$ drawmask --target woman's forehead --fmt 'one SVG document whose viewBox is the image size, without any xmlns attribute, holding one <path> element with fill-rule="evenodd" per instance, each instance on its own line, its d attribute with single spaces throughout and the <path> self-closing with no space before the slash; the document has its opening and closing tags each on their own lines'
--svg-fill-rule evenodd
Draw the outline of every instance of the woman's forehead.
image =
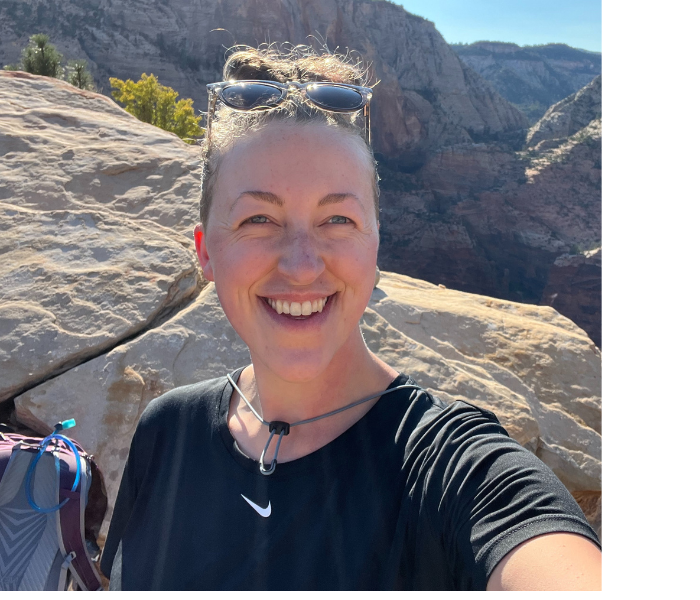
<svg viewBox="0 0 700 600">
<path fill-rule="evenodd" d="M 222 193 L 229 198 L 247 190 L 256 190 L 270 192 L 280 196 L 306 194 L 350 193 L 373 203 L 373 182 L 374 174 L 371 156 L 363 146 L 364 142 L 355 135 L 324 124 L 294 124 L 274 123 L 241 139 L 226 151 L 221 159 L 215 194 Z"/>
</svg>

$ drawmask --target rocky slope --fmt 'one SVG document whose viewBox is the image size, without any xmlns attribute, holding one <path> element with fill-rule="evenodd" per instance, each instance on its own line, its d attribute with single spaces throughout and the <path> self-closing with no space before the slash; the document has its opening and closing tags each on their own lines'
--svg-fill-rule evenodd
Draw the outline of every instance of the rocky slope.
<svg viewBox="0 0 700 600">
<path fill-rule="evenodd" d="M 73 434 L 96 457 L 104 473 L 111 503 L 114 499 L 130 439 L 139 415 L 150 400 L 173 387 L 219 375 L 248 360 L 247 350 L 222 314 L 213 285 L 204 287 L 194 268 L 195 259 L 188 232 L 196 215 L 197 181 L 190 166 L 194 150 L 174 136 L 138 122 L 105 97 L 80 91 L 56 80 L 16 73 L 1 73 L 0 96 L 6 109 L 0 116 L 1 178 L 9 183 L 0 204 L 3 215 L 0 312 L 0 380 L 3 384 L 0 413 L 42 433 L 57 420 L 73 417 L 79 422 Z M 592 515 L 599 509 L 601 444 L 600 353 L 584 331 L 549 307 L 531 306 L 464 293 L 403 276 L 384 273 L 361 323 L 367 344 L 388 362 L 447 400 L 464 399 L 494 409 L 512 436 L 544 460 L 573 492 L 586 499 Z"/>
<path fill-rule="evenodd" d="M 516 44 L 484 41 L 471 44 L 457 44 L 452 46 L 462 61 L 488 80 L 501 95 L 522 110 L 533 124 L 541 118 L 548 107 L 588 84 L 594 77 L 601 74 L 601 54 L 573 48 L 563 44 L 552 44 L 521 47 Z"/>
<path fill-rule="evenodd" d="M 546 146 L 551 147 L 589 126 L 592 121 L 600 121 L 601 117 L 602 97 L 602 76 L 599 75 L 588 84 L 573 94 L 550 107 L 545 114 L 528 132 L 526 139 L 526 146 L 532 148 L 544 148 L 543 142 L 548 142 Z"/>
<path fill-rule="evenodd" d="M 309 43 L 311 34 L 343 52 L 349 46 L 362 54 L 380 80 L 372 106 L 373 140 L 382 172 L 382 247 L 379 266 L 462 290 L 523 302 L 550 303 L 543 295 L 558 257 L 576 248 L 593 249 L 600 241 L 600 146 L 575 144 L 554 155 L 546 148 L 518 152 L 525 140 L 527 119 L 472 68 L 462 62 L 430 23 L 389 2 L 364 0 L 187 0 L 35 0 L 7 0 L 0 5 L 0 61 L 14 63 L 29 34 L 44 30 L 67 56 L 87 58 L 100 84 L 109 92 L 108 76 L 138 78 L 142 72 L 152 72 L 203 108 L 204 83 L 220 78 L 224 47 L 237 43 L 257 44 L 269 40 Z M 174 189 L 169 182 L 180 172 L 194 173 L 189 162 L 196 149 L 176 157 L 168 155 L 168 170 L 159 184 L 154 176 L 151 188 L 138 190 L 127 186 L 139 169 L 156 169 L 162 166 L 146 144 L 143 158 L 129 158 L 128 167 L 103 165 L 98 169 L 92 189 L 76 181 L 86 200 L 99 185 L 116 185 L 112 206 L 144 216 L 157 214 L 164 224 L 176 222 L 189 229 L 193 216 L 166 214 L 172 197 L 185 194 L 186 188 Z M 560 72 L 575 73 L 578 63 L 559 46 L 537 50 Z M 558 272 L 559 300 L 568 308 L 566 276 L 575 276 L 567 270 Z M 37 194 L 44 182 L 25 181 L 25 195 Z M 584 319 L 580 321 L 594 339 L 600 341 L 600 332 Z M 75 147 L 76 160 L 90 154 Z M 66 186 L 73 202 L 83 201 Z M 567 315 L 578 320 L 579 311 Z"/>
</svg>

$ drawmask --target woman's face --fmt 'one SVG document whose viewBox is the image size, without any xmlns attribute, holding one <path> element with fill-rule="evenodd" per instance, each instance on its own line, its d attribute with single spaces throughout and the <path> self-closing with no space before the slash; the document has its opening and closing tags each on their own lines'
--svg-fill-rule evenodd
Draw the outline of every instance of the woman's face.
<svg viewBox="0 0 700 600">
<path fill-rule="evenodd" d="M 249 348 L 254 361 L 259 361 L 285 381 L 306 382 L 321 374 L 333 360 L 344 361 L 362 340 L 357 326 L 373 290 L 379 239 L 372 185 L 373 171 L 359 141 L 346 132 L 320 124 L 272 124 L 244 139 L 225 153 L 220 162 L 206 232 L 199 225 L 195 230 L 196 249 L 206 278 L 216 282 L 218 297 L 228 319 Z"/>
</svg>

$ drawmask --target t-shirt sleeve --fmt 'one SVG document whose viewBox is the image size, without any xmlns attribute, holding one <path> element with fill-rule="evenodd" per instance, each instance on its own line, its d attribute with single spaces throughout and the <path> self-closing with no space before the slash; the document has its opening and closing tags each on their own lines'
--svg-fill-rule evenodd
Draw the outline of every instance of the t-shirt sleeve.
<svg viewBox="0 0 700 600">
<path fill-rule="evenodd" d="M 600 546 L 600 542 L 577 503 L 563 484 L 544 463 L 509 437 L 492 413 L 481 411 L 481 415 L 465 419 L 454 427 L 441 446 L 444 467 L 440 495 L 439 524 L 448 556 L 454 566 L 456 579 L 470 577 L 470 581 L 462 581 L 461 588 L 484 589 L 493 570 L 506 554 L 522 542 L 544 533 L 567 532 L 584 536 Z"/>
</svg>

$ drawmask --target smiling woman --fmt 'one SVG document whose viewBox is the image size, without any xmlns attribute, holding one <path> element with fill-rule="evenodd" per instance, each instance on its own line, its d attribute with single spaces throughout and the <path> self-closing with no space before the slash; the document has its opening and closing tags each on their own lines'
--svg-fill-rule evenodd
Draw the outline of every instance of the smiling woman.
<svg viewBox="0 0 700 600">
<path fill-rule="evenodd" d="M 272 50 L 244 49 L 229 56 L 222 81 L 211 85 L 202 179 L 201 221 L 193 233 L 204 276 L 214 282 L 225 315 L 249 348 L 252 362 L 221 378 L 174 390 L 151 403 L 141 417 L 127 461 L 102 562 L 112 589 L 596 589 L 601 584 L 598 540 L 568 491 L 536 457 L 511 440 L 492 413 L 458 401 L 448 406 L 369 351 L 358 326 L 373 289 L 379 240 L 377 175 L 369 143 L 369 88 L 364 87 L 360 69 L 332 55 L 319 56 L 297 47 L 286 57 Z"/>
</svg>

